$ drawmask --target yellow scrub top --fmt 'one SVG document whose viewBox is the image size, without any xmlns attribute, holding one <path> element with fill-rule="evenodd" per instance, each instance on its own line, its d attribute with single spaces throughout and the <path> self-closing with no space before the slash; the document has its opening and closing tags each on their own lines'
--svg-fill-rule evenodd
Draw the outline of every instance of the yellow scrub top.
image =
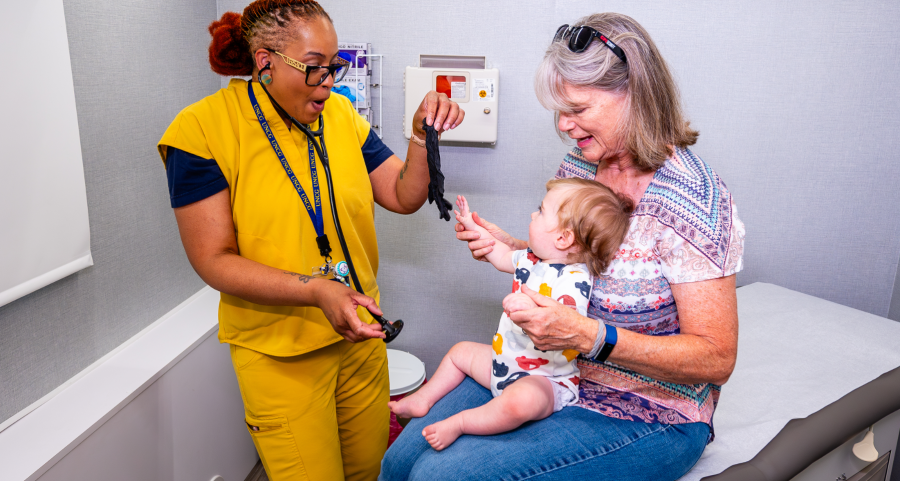
<svg viewBox="0 0 900 481">
<path fill-rule="evenodd" d="M 168 145 L 205 159 L 214 159 L 228 182 L 236 238 L 241 256 L 275 268 L 308 275 L 324 263 L 315 240 L 317 235 L 309 215 L 260 125 L 249 100 L 246 80 L 232 79 L 227 87 L 181 111 L 165 132 L 157 147 L 164 162 Z M 316 154 L 325 232 L 330 241 L 334 263 L 344 260 L 332 218 L 329 195 L 333 193 L 346 242 L 361 284 L 366 294 L 379 302 L 380 294 L 376 281 L 378 254 L 374 217 L 374 198 L 361 148 L 369 134 L 370 126 L 353 108 L 349 100 L 340 95 L 332 95 L 324 107 L 324 137 L 329 157 L 335 193 L 328 192 L 323 167 Z M 320 309 L 313 307 L 264 306 L 222 292 L 219 308 L 219 340 L 274 356 L 293 356 L 308 352 L 341 340 Z M 312 203 L 313 195 L 306 136 L 296 128 L 289 130 L 258 83 L 253 83 L 254 94 L 291 168 Z M 361 306 L 357 311 L 362 322 L 372 323 L 375 319 Z"/>
</svg>

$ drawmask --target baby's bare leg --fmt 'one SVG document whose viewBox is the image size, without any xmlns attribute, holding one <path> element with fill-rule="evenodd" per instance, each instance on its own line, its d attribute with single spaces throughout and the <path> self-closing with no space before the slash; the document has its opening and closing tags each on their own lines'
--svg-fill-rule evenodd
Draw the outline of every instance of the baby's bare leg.
<svg viewBox="0 0 900 481">
<path fill-rule="evenodd" d="M 543 419 L 552 414 L 554 406 L 554 396 L 552 384 L 545 376 L 530 376 L 518 380 L 504 390 L 501 395 L 482 406 L 464 411 L 427 427 L 423 431 L 423 435 L 435 450 L 441 450 L 449 446 L 462 434 L 489 435 L 510 431 L 528 421 Z"/>
<path fill-rule="evenodd" d="M 461 383 L 466 376 L 472 377 L 476 382 L 489 389 L 490 385 L 491 367 L 492 359 L 490 346 L 472 342 L 460 342 L 453 346 L 443 359 L 433 377 L 416 392 L 396 402 L 389 402 L 389 407 L 397 416 L 406 418 L 421 417 L 425 415 L 435 403 Z"/>
</svg>

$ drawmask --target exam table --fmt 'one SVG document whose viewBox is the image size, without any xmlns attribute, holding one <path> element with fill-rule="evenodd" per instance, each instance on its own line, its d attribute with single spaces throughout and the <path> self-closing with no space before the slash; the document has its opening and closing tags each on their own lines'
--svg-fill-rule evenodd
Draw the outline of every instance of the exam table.
<svg viewBox="0 0 900 481">
<path fill-rule="evenodd" d="M 818 460 L 866 430 L 871 425 L 900 409 L 900 323 L 774 285 L 757 283 L 738 288 L 739 332 L 738 360 L 732 376 L 723 388 L 713 422 L 716 438 L 706 449 L 697 464 L 681 480 L 748 481 L 789 480 Z M 887 448 L 897 454 L 897 431 L 890 434 L 894 443 Z M 822 479 L 829 481 L 841 475 L 840 471 Z M 900 479 L 895 472 L 891 480 Z"/>
</svg>

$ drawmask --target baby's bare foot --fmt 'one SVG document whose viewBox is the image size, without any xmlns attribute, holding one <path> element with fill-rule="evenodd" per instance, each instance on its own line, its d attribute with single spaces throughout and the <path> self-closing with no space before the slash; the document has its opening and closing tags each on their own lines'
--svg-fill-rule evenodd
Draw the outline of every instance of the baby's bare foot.
<svg viewBox="0 0 900 481">
<path fill-rule="evenodd" d="M 423 435 L 432 448 L 438 451 L 442 450 L 448 447 L 463 433 L 460 424 L 453 417 L 447 419 L 425 427 L 423 431 Z"/>
<path fill-rule="evenodd" d="M 425 399 L 415 394 L 413 394 L 398 401 L 392 401 L 388 403 L 389 408 L 396 416 L 404 418 L 415 418 L 422 417 L 428 413 L 431 407 L 431 406 Z"/>
</svg>

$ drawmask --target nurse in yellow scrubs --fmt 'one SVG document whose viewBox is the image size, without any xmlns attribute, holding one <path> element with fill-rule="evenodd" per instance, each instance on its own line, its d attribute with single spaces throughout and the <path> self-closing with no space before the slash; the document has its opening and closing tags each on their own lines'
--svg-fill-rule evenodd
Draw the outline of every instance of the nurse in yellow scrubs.
<svg viewBox="0 0 900 481">
<path fill-rule="evenodd" d="M 252 82 L 234 78 L 226 88 L 184 109 L 169 126 L 158 146 L 167 171 L 171 200 L 187 256 L 201 278 L 222 293 L 219 311 L 219 340 L 228 344 L 245 406 L 245 422 L 271 480 L 376 479 L 387 442 L 389 414 L 387 364 L 383 333 L 369 311 L 381 315 L 377 282 L 378 253 L 374 223 L 374 202 L 393 212 L 408 214 L 420 209 L 426 198 L 429 179 L 422 121 L 441 131 L 457 127 L 465 114 L 447 96 L 431 92 L 424 98 L 413 120 L 415 138 L 402 161 L 389 151 L 345 97 L 330 94 L 336 77 L 343 75 L 347 64 L 338 56 L 337 37 L 329 16 L 316 2 L 296 0 L 256 0 L 242 14 L 228 13 L 211 25 L 210 61 L 214 71 L 224 75 L 250 75 Z M 364 295 L 341 283 L 309 275 L 331 255 L 333 265 L 345 260 L 333 224 L 329 196 L 333 196 L 346 242 Z M 322 126 L 333 179 L 333 191 L 326 189 L 322 162 L 309 140 L 291 118 L 315 131 Z M 333 248 L 330 253 L 320 247 L 323 236 Z"/>
</svg>

